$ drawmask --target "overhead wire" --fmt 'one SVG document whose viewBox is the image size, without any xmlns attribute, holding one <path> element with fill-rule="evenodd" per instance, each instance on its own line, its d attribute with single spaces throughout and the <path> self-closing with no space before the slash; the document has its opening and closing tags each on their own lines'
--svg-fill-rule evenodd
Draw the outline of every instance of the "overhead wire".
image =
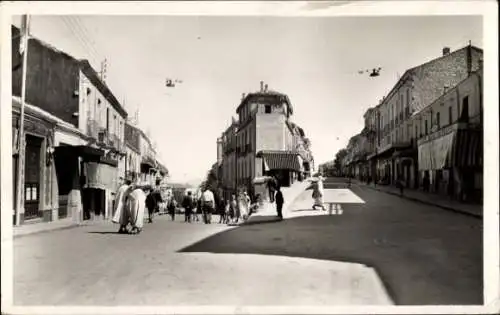
<svg viewBox="0 0 500 315">
<path fill-rule="evenodd" d="M 74 36 L 75 38 L 79 43 L 84 52 L 95 61 L 98 61 L 99 59 L 97 55 L 90 47 L 88 43 L 88 40 L 85 39 L 81 33 L 77 30 L 76 29 L 70 20 L 68 20 L 66 16 L 61 16 L 61 19 Z"/>
</svg>

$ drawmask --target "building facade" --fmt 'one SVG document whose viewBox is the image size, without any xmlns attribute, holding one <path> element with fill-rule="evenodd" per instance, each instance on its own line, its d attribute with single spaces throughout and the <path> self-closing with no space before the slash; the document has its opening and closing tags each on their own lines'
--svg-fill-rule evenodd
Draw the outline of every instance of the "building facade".
<svg viewBox="0 0 500 315">
<path fill-rule="evenodd" d="M 482 50 L 470 45 L 451 53 L 448 48 L 443 49 L 442 56 L 406 71 L 389 93 L 375 108 L 375 113 L 370 113 L 371 118 L 377 121 L 375 152 L 370 152 L 369 160 L 376 170 L 375 175 L 376 180 L 390 184 L 394 184 L 399 178 L 407 187 L 414 188 L 419 187 L 418 172 L 417 144 L 414 135 L 414 122 L 411 118 L 412 114 L 426 107 L 440 97 L 445 90 L 453 88 L 479 68 L 482 56 Z M 420 128 L 430 128 L 430 125 L 425 126 L 425 121 Z"/>
<path fill-rule="evenodd" d="M 230 194 L 242 189 L 254 194 L 255 179 L 265 176 L 276 176 L 282 186 L 288 186 L 298 179 L 302 179 L 310 174 L 314 166 L 314 161 L 312 156 L 310 140 L 306 138 L 304 130 L 292 122 L 293 108 L 287 95 L 270 90 L 261 81 L 260 90 L 254 93 L 244 94 L 236 111 L 238 115 L 238 121 L 234 120 L 230 126 L 217 141 L 219 150 L 218 159 L 221 165 L 220 177 L 226 195 Z"/>
<path fill-rule="evenodd" d="M 25 139 L 18 139 L 19 114 L 22 72 L 22 57 L 19 52 L 20 40 L 19 29 L 12 25 L 12 75 L 14 152 L 13 157 L 15 176 L 17 169 L 19 140 L 23 140 L 26 145 L 26 157 L 24 185 L 21 197 L 24 205 L 20 211 L 20 221 L 34 219 L 53 220 L 69 216 L 78 221 L 99 217 L 110 217 L 119 180 L 126 172 L 125 124 L 128 115 L 101 77 L 86 60 L 79 60 L 36 38 L 29 38 L 28 45 L 26 84 L 26 98 Z M 155 160 L 155 155 L 149 147 L 144 154 L 152 158 L 160 173 L 167 174 L 168 170 Z M 57 198 L 50 199 L 46 194 L 56 194 Z"/>
<path fill-rule="evenodd" d="M 366 145 L 361 145 L 367 152 L 366 170 L 369 178 L 379 183 L 391 185 L 399 181 L 404 187 L 423 189 L 463 200 L 477 201 L 482 198 L 482 66 L 482 50 L 471 45 L 452 52 L 447 48 L 443 49 L 442 56 L 406 71 L 386 97 L 381 100 L 378 105 L 366 111 L 364 115 L 366 125 L 360 135 L 366 140 Z M 360 177 L 360 173 L 354 166 L 361 142 L 355 136 L 349 143 L 345 160 L 349 174 Z"/>
<path fill-rule="evenodd" d="M 424 187 L 425 189 L 435 193 L 446 195 L 464 201 L 471 201 L 478 202 L 482 201 L 483 181 L 483 136 L 482 71 L 480 68 L 453 88 L 447 90 L 444 94 L 431 104 L 413 115 L 412 120 L 415 126 L 414 133 L 418 148 L 418 180 L 421 187 L 426 181 L 429 185 Z"/>
</svg>

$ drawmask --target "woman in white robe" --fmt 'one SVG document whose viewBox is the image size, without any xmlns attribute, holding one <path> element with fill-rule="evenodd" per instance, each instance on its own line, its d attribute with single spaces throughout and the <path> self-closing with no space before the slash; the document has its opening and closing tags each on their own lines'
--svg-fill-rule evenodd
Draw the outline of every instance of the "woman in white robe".
<svg viewBox="0 0 500 315">
<path fill-rule="evenodd" d="M 324 192 L 323 183 L 323 176 L 319 175 L 316 182 L 315 182 L 312 196 L 314 200 L 313 208 L 315 211 L 316 207 L 318 207 L 323 208 L 321 209 L 326 210 L 324 206 L 323 199 Z"/>
<path fill-rule="evenodd" d="M 116 200 L 113 218 L 112 217 L 112 222 L 120 225 L 119 233 L 125 233 L 127 226 L 129 222 L 128 217 L 128 209 L 125 208 L 126 202 L 126 198 L 129 192 L 130 182 L 127 181 L 122 185 L 119 188 L 116 194 Z"/>
<path fill-rule="evenodd" d="M 240 193 L 238 200 L 238 204 L 239 214 L 241 218 L 245 221 L 247 220 L 249 211 L 249 206 L 247 197 L 244 193 Z"/>
<path fill-rule="evenodd" d="M 144 219 L 145 208 L 146 194 L 144 190 L 148 190 L 148 188 L 136 188 L 130 193 L 128 197 L 127 206 L 129 214 L 129 221 L 132 226 L 131 233 L 137 234 L 141 232 L 143 227 Z"/>
</svg>

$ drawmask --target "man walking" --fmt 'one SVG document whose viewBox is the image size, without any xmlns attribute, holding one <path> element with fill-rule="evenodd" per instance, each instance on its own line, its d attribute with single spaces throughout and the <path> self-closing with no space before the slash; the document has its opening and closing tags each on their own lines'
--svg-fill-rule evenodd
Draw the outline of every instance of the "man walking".
<svg viewBox="0 0 500 315">
<path fill-rule="evenodd" d="M 215 201 L 213 193 L 207 188 L 203 193 L 202 196 L 202 207 L 203 219 L 205 224 L 211 224 L 211 215 L 213 211 L 215 205 Z"/>
<path fill-rule="evenodd" d="M 188 191 L 187 196 L 185 196 L 183 201 L 182 204 L 182 205 L 185 210 L 185 222 L 191 223 L 191 219 L 193 207 L 193 203 L 192 192 L 190 191 Z"/>
<path fill-rule="evenodd" d="M 158 205 L 158 198 L 156 192 L 157 191 L 151 190 L 151 192 L 147 195 L 146 200 L 146 206 L 148 210 L 148 221 L 149 223 L 153 223 L 153 217 Z"/>
<path fill-rule="evenodd" d="M 270 202 L 273 203 L 275 199 L 275 194 L 277 183 L 277 182 L 274 176 L 270 178 L 267 183 L 268 189 L 269 194 Z"/>
<path fill-rule="evenodd" d="M 278 217 L 282 220 L 283 219 L 282 210 L 284 202 L 284 198 L 279 186 L 278 184 L 276 193 L 275 198 L 277 213 Z"/>
</svg>

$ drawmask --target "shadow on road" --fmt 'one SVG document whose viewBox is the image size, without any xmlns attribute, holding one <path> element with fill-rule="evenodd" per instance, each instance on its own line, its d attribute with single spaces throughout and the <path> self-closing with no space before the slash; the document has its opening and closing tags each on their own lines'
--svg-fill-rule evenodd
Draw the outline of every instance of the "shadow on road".
<svg viewBox="0 0 500 315">
<path fill-rule="evenodd" d="M 464 265 L 470 260 L 477 260 L 475 250 L 472 254 L 460 245 L 459 240 L 446 236 L 446 245 L 437 230 L 415 227 L 415 223 L 404 217 L 377 217 L 362 219 L 358 216 L 354 219 L 348 215 L 340 216 L 307 216 L 287 219 L 280 222 L 267 222 L 270 224 L 246 225 L 219 233 L 179 250 L 180 253 L 197 252 L 229 254 L 251 254 L 274 255 L 316 259 L 363 264 L 375 269 L 380 277 L 393 301 L 398 305 L 482 304 L 482 262 L 478 265 Z M 355 212 L 358 206 L 350 205 L 350 213 Z M 378 226 L 382 220 L 388 221 L 388 226 Z M 441 245 L 449 249 L 445 252 L 440 252 Z M 455 261 L 459 261 L 456 266 L 451 266 Z M 469 235 L 475 242 L 475 235 Z M 482 249 L 479 243 L 478 253 Z M 464 260 L 464 256 L 473 257 Z M 446 233 L 454 232 L 444 229 Z M 399 224 L 394 224 L 397 219 Z"/>
<path fill-rule="evenodd" d="M 120 233 L 116 231 L 90 231 L 86 233 L 91 234 L 104 234 L 102 235 L 108 234 L 125 235 L 131 235 L 133 234 L 121 233 Z"/>
</svg>

